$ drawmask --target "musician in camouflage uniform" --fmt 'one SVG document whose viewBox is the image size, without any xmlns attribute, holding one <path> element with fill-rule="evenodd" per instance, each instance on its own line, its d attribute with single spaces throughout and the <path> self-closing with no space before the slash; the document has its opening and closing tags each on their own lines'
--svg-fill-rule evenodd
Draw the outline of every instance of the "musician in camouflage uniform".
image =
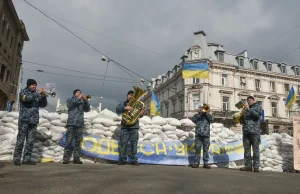
<svg viewBox="0 0 300 194">
<path fill-rule="evenodd" d="M 139 121 L 137 120 L 136 124 L 130 125 L 126 125 L 122 120 L 121 127 L 120 141 L 119 154 L 119 160 L 118 165 L 123 165 L 126 163 L 127 159 L 127 154 L 128 154 L 127 150 L 128 146 L 128 142 L 130 141 L 131 149 L 131 157 L 132 165 L 136 165 L 137 166 L 139 165 L 137 155 L 137 148 L 139 136 L 138 130 L 139 128 Z M 127 95 L 127 100 L 119 104 L 116 108 L 116 113 L 119 115 L 123 114 L 126 110 L 132 110 L 132 107 L 128 106 L 127 105 L 130 100 L 133 96 L 134 92 L 133 91 L 129 91 Z M 141 114 L 141 118 L 144 113 L 144 110 L 142 110 Z"/>
<path fill-rule="evenodd" d="M 72 141 L 74 137 L 74 148 L 73 163 L 76 164 L 83 164 L 83 163 L 80 159 L 80 150 L 81 152 L 80 144 L 82 140 L 83 136 L 84 120 L 84 112 L 89 112 L 90 110 L 90 105 L 85 95 L 83 95 L 79 89 L 75 89 L 73 93 L 73 97 L 67 100 L 68 114 L 67 124 L 66 141 L 65 149 L 63 159 L 63 164 L 68 164 L 69 162 L 69 158 L 70 158 L 73 151 Z"/>
<path fill-rule="evenodd" d="M 207 112 L 203 112 L 203 107 L 208 105 L 204 104 L 200 104 L 199 107 L 199 113 L 195 114 L 192 120 L 196 125 L 195 138 L 195 158 L 194 163 L 191 168 L 199 168 L 201 147 L 203 146 L 203 158 L 204 164 L 203 168 L 211 169 L 211 167 L 208 163 L 209 159 L 209 155 L 210 137 L 210 124 L 213 120 L 213 119 L 212 115 Z"/>
<path fill-rule="evenodd" d="M 254 172 L 259 172 L 260 160 L 259 146 L 261 142 L 260 131 L 260 124 L 261 114 L 262 110 L 260 104 L 256 103 L 254 97 L 250 96 L 247 99 L 248 105 L 244 105 L 245 107 L 245 112 L 243 120 L 243 137 L 244 155 L 244 159 L 245 167 L 244 167 L 239 170 L 244 171 L 252 171 L 251 149 L 251 145 L 252 146 L 253 152 L 253 164 Z"/>
<path fill-rule="evenodd" d="M 35 165 L 36 163 L 30 160 L 31 156 L 37 128 L 37 124 L 39 123 L 39 108 L 43 108 L 47 106 L 47 101 L 45 89 L 41 88 L 36 93 L 37 82 L 32 79 L 28 79 L 26 88 L 21 90 L 19 95 L 20 107 L 19 117 L 18 130 L 17 140 L 15 148 L 13 161 L 15 165 L 21 165 L 21 160 L 24 142 L 26 138 L 26 143 L 24 151 L 23 160 L 23 164 Z"/>
</svg>

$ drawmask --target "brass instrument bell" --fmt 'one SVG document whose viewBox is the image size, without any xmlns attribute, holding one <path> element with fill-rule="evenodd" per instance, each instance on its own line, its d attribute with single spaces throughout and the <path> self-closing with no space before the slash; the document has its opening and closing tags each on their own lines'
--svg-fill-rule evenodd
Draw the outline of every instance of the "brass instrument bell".
<svg viewBox="0 0 300 194">
<path fill-rule="evenodd" d="M 91 95 L 87 95 L 86 97 L 88 101 L 91 100 Z"/>
</svg>

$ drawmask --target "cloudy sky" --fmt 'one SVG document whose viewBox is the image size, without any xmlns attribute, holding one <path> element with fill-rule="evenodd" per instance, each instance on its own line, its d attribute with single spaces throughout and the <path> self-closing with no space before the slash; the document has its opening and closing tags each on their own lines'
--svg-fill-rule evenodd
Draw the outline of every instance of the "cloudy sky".
<svg viewBox="0 0 300 194">
<path fill-rule="evenodd" d="M 300 46 L 300 40 L 298 36 L 300 29 L 299 17 L 300 13 L 298 8 L 300 4 L 297 0 L 282 1 L 278 0 L 184 0 L 133 0 L 127 1 L 112 0 L 27 0 L 37 7 L 114 60 L 148 79 L 166 72 L 180 62 L 180 58 L 188 48 L 192 45 L 194 38 L 193 32 L 201 30 L 205 31 L 207 35 L 207 41 L 223 44 L 227 52 L 238 53 L 247 49 L 249 56 L 267 60 L 276 60 L 285 54 Z M 31 41 L 25 43 L 23 54 L 23 60 L 89 73 L 104 75 L 107 63 L 100 60 L 102 55 L 86 45 L 61 27 L 37 11 L 20 0 L 13 0 L 19 17 L 24 21 Z M 57 98 L 50 100 L 48 110 L 53 111 L 58 97 L 63 102 L 71 96 L 74 89 L 79 88 L 86 94 L 92 94 L 92 106 L 98 105 L 102 86 L 102 77 L 31 64 L 24 62 L 23 68 L 59 74 L 93 78 L 89 79 L 64 76 L 25 70 L 23 76 L 23 86 L 28 78 L 35 78 L 42 88 L 47 83 L 56 83 Z M 130 80 L 106 78 L 110 80 L 118 80 L 118 82 L 105 82 L 103 93 L 103 107 L 114 111 L 117 104 L 125 99 L 127 91 L 131 89 L 133 85 L 142 85 L 138 83 L 127 83 L 134 79 L 113 63 L 109 63 L 107 75 L 124 78 Z M 300 64 L 300 49 L 281 59 L 287 64 Z M 90 29 L 92 32 L 83 29 L 78 26 Z M 133 76 L 138 80 L 138 76 Z M 73 25 L 68 22 L 78 25 Z"/>
</svg>

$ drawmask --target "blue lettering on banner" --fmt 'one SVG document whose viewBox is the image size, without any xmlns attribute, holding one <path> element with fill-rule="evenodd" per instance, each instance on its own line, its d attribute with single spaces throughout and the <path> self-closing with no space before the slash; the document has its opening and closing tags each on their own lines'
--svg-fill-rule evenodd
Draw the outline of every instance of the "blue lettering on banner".
<svg viewBox="0 0 300 194">
<path fill-rule="evenodd" d="M 143 142 L 138 142 L 138 159 L 140 163 L 150 164 L 173 165 L 188 165 L 193 163 L 195 150 L 194 147 L 194 141 L 192 140 L 181 141 L 157 142 L 153 143 Z M 95 158 L 99 158 L 108 160 L 117 161 L 119 160 L 118 146 L 118 141 L 99 136 L 84 136 L 81 145 L 81 152 L 83 155 Z M 222 144 L 211 142 L 209 150 L 209 163 L 216 163 L 233 161 L 240 160 L 244 158 L 244 151 L 243 144 L 242 140 L 234 142 L 227 144 Z M 264 150 L 268 146 L 268 142 L 262 138 L 260 146 L 260 151 Z M 64 133 L 63 138 L 60 143 L 63 147 L 65 145 L 66 138 Z M 130 161 L 130 156 L 127 160 Z M 201 153 L 201 157 L 202 159 L 202 151 Z M 201 159 L 201 164 L 203 162 Z"/>
</svg>

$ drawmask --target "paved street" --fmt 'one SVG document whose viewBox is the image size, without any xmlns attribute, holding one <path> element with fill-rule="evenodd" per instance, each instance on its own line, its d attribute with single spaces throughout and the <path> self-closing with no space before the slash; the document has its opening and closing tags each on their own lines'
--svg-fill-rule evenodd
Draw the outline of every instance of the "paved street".
<svg viewBox="0 0 300 194">
<path fill-rule="evenodd" d="M 124 166 L 119 166 L 112 164 L 93 164 L 77 165 L 71 164 L 67 165 L 48 163 L 50 164 L 39 164 L 35 166 L 24 166 L 18 167 L 8 164 L 0 165 L 0 194 L 8 194 L 20 193 L 25 194 L 41 193 L 45 194 L 54 193 L 61 193 L 65 194 L 72 193 L 125 193 L 130 194 L 163 193 L 165 194 L 170 193 L 174 194 L 181 193 L 231 193 L 281 193 L 300 193 L 300 174 L 288 173 L 275 173 L 265 172 L 261 173 L 245 172 L 241 172 L 237 170 L 214 168 L 210 170 L 202 169 L 193 169 L 186 167 L 166 166 L 144 165 L 137 167 L 128 165 Z"/>
</svg>

